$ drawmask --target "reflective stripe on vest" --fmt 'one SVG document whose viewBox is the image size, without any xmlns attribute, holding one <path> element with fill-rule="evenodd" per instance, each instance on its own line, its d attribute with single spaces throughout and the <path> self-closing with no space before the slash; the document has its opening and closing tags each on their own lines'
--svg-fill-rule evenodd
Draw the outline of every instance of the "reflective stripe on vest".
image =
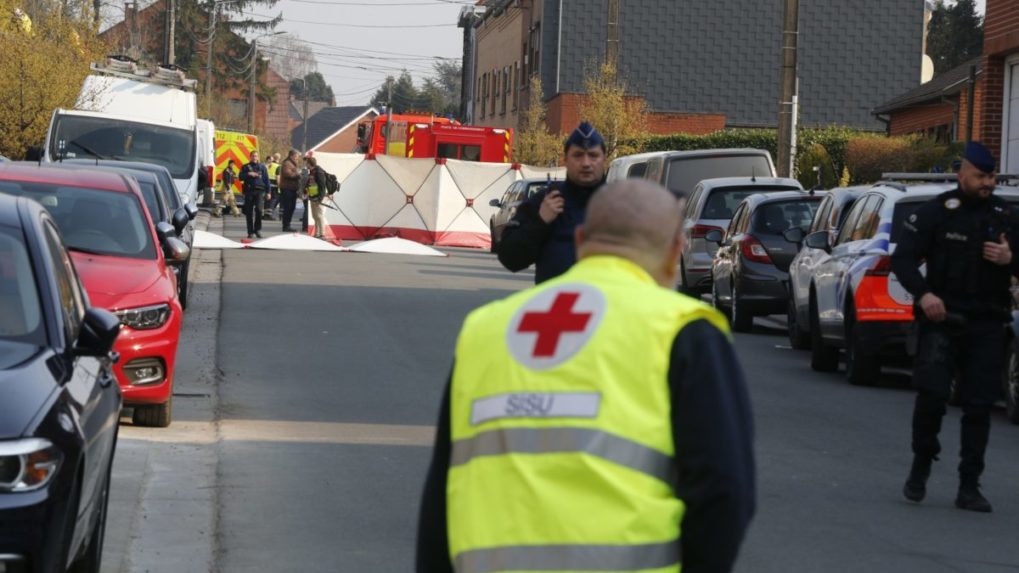
<svg viewBox="0 0 1019 573">
<path fill-rule="evenodd" d="M 679 539 L 661 543 L 634 545 L 557 545 L 519 546 L 472 550 L 458 555 L 455 560 L 456 573 L 495 573 L 503 571 L 619 571 L 660 569 L 676 565 L 682 560 Z"/>
<path fill-rule="evenodd" d="M 466 464 L 476 457 L 518 453 L 534 454 L 580 452 L 610 461 L 667 482 L 674 476 L 674 465 L 671 457 L 644 445 L 599 430 L 567 427 L 563 428 L 521 428 L 493 430 L 479 434 L 471 438 L 455 441 L 453 445 L 450 466 Z"/>
<path fill-rule="evenodd" d="M 646 271 L 618 257 L 587 257 L 562 276 L 478 309 L 468 316 L 458 340 L 450 394 L 451 461 L 447 481 L 447 519 L 450 556 L 459 573 L 624 571 L 679 573 L 681 527 L 685 506 L 673 490 L 676 469 L 668 375 L 671 346 L 680 330 L 694 320 L 704 319 L 728 334 L 726 318 L 705 304 L 656 285 Z"/>
</svg>

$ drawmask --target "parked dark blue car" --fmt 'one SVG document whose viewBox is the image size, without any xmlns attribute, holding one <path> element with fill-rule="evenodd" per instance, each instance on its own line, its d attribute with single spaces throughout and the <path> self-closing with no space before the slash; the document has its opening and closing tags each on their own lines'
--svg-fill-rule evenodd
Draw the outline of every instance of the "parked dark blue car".
<svg viewBox="0 0 1019 573">
<path fill-rule="evenodd" d="M 104 310 L 91 307 L 53 221 L 42 206 L 27 198 L 0 194 L 0 571 L 7 573 L 69 571 L 98 573 L 102 552 L 110 478 L 122 398 L 111 368 L 116 357 L 110 353 L 121 326 L 116 316 Z"/>
</svg>

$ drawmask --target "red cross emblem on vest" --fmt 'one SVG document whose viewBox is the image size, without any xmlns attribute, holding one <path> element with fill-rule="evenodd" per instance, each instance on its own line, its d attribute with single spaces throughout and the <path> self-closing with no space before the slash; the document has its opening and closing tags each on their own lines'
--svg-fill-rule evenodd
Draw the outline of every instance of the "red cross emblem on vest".
<svg viewBox="0 0 1019 573">
<path fill-rule="evenodd" d="M 573 308 L 580 297 L 580 293 L 572 292 L 560 292 L 555 298 L 551 308 L 546 312 L 529 312 L 524 314 L 518 329 L 520 333 L 534 332 L 538 335 L 534 345 L 532 356 L 537 357 L 551 357 L 555 355 L 561 336 L 568 332 L 583 332 L 591 318 L 592 313 L 574 313 Z"/>
<path fill-rule="evenodd" d="M 567 360 L 584 346 L 596 330 L 605 309 L 605 297 L 598 289 L 582 284 L 566 284 L 539 293 L 526 303 L 517 312 L 507 333 L 507 340 L 510 351 L 518 361 L 532 368 L 547 368 Z"/>
</svg>

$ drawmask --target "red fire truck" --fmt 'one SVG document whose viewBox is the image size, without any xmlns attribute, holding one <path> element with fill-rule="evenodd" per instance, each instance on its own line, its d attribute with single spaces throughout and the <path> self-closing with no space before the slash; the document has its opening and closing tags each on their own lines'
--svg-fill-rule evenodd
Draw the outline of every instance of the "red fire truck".
<svg viewBox="0 0 1019 573">
<path fill-rule="evenodd" d="M 391 118 L 385 114 L 358 125 L 358 151 L 371 155 L 385 154 L 413 158 L 444 158 L 484 162 L 509 163 L 512 159 L 511 149 L 513 133 L 511 129 L 462 125 L 458 122 L 436 116 L 395 114 Z"/>
</svg>

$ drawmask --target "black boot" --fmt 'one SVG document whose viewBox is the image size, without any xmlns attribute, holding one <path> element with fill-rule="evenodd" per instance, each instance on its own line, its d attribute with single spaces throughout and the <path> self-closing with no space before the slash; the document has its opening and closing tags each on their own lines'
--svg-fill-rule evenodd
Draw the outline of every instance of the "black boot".
<svg viewBox="0 0 1019 573">
<path fill-rule="evenodd" d="M 903 488 L 903 494 L 909 501 L 919 502 L 924 499 L 926 492 L 926 483 L 930 475 L 933 458 L 916 455 L 914 457 L 910 473 Z"/>
<path fill-rule="evenodd" d="M 979 492 L 979 485 L 976 481 L 968 480 L 964 480 L 960 485 L 955 503 L 956 507 L 971 511 L 990 513 L 992 511 L 992 507 L 988 500 Z"/>
</svg>

